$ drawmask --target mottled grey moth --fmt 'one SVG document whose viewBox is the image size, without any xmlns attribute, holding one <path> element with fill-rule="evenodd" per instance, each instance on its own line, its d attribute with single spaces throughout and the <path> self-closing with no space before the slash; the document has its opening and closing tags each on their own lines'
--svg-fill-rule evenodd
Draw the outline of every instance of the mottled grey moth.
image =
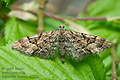
<svg viewBox="0 0 120 80">
<path fill-rule="evenodd" d="M 41 58 L 48 58 L 54 55 L 55 53 L 55 51 L 57 47 L 57 45 L 59 45 L 59 49 L 61 56 L 61 60 L 64 61 L 65 61 L 65 55 L 69 55 L 70 56 L 74 59 L 80 59 L 84 57 L 85 55 L 90 54 L 99 53 L 103 51 L 107 48 L 108 48 L 112 47 L 112 43 L 105 39 L 104 38 L 92 35 L 89 35 L 87 34 L 74 31 L 67 31 L 65 30 L 63 25 L 61 25 L 59 29 L 56 31 L 52 31 L 46 32 L 39 34 L 31 36 L 25 37 L 16 41 L 15 42 L 12 46 L 12 48 L 22 52 L 25 53 L 32 55 L 35 55 Z"/>
</svg>

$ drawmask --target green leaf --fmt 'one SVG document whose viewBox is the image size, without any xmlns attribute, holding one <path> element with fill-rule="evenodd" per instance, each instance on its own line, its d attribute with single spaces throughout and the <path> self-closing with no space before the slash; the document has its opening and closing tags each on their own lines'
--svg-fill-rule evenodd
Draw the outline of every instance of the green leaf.
<svg viewBox="0 0 120 80">
<path fill-rule="evenodd" d="M 120 16 L 119 11 L 120 4 L 120 0 L 96 0 L 96 1 L 92 3 L 92 4 L 88 6 L 87 12 L 89 16 Z"/>
<path fill-rule="evenodd" d="M 0 36 L 0 46 L 6 45 L 5 44 L 4 38 Z"/>
<path fill-rule="evenodd" d="M 70 80 L 74 79 L 72 80 L 105 80 L 105 69 L 103 64 L 100 58 L 97 54 L 93 55 L 89 55 L 82 60 L 83 61 L 76 62 L 69 59 L 66 59 L 65 63 L 63 64 L 61 61 L 59 56 L 58 56 L 53 59 L 41 59 L 37 57 L 31 56 L 31 57 L 21 53 L 17 51 L 12 49 L 11 47 L 13 42 L 10 41 L 6 46 L 0 48 L 0 67 L 1 72 L 20 72 L 24 74 L 13 74 L 5 73 L 7 74 L 0 73 L 1 75 L 8 76 L 12 76 L 16 77 L 21 76 L 38 76 L 37 78 L 35 77 L 31 79 L 45 79 L 49 80 L 49 79 L 53 80 L 54 79 L 59 80 L 63 79 L 62 80 L 66 79 Z M 27 80 L 30 78 L 22 78 L 21 79 Z M 15 70 L 15 68 L 20 68 L 20 70 Z M 15 79 L 16 80 L 16 78 L 9 78 L 7 79 L 13 79 L 11 80 Z M 3 79 L 5 78 L 1 78 L 1 76 L 0 75 L 0 79 Z M 17 79 L 19 79 L 18 77 Z M 11 69 L 12 68 L 14 69 Z"/>
<path fill-rule="evenodd" d="M 6 7 L 6 3 L 5 2 L 0 0 L 0 19 L 3 19 L 1 20 L 6 21 L 7 17 L 7 13 L 10 11 L 10 7 Z"/>
<path fill-rule="evenodd" d="M 6 3 L 6 7 L 9 7 L 10 9 L 10 5 L 14 3 L 14 2 L 18 0 L 1 0 L 4 1 Z"/>
<path fill-rule="evenodd" d="M 7 43 L 9 40 L 13 40 L 14 41 L 20 39 L 20 38 L 32 35 L 37 34 L 36 28 L 37 27 L 33 25 L 21 20 L 15 19 L 17 18 L 11 17 L 13 18 L 10 18 L 6 24 L 5 29 L 5 39 Z"/>
</svg>

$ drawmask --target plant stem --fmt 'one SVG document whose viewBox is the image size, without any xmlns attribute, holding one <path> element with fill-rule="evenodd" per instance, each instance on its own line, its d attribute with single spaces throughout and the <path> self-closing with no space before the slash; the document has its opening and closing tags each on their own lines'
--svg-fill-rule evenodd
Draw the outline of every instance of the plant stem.
<svg viewBox="0 0 120 80">
<path fill-rule="evenodd" d="M 81 21 L 94 20 L 107 20 L 107 18 L 105 17 L 86 17 L 82 18 L 74 18 L 76 19 L 70 18 L 71 19 L 72 19 L 76 21 Z M 52 18 L 62 21 L 64 21 L 64 18 L 61 17 L 54 14 L 49 13 L 45 14 L 47 13 L 45 11 L 44 16 L 48 17 L 52 16 Z M 17 10 L 23 10 L 19 8 L 21 7 L 14 6 L 13 8 L 12 6 L 12 9 Z M 38 11 L 33 11 L 29 10 L 31 11 L 27 11 L 33 13 L 34 14 L 38 14 Z M 49 14 L 49 15 L 48 16 L 48 14 Z"/>
<path fill-rule="evenodd" d="M 112 73 L 111 80 L 118 80 L 117 74 L 116 71 L 116 66 L 118 65 L 119 61 L 117 58 L 115 50 L 117 42 L 117 39 L 116 39 L 114 40 L 113 41 L 113 48 L 111 50 L 111 54 L 113 58 L 112 67 Z"/>
<path fill-rule="evenodd" d="M 37 32 L 40 33 L 44 31 L 44 27 L 42 26 L 44 26 L 43 21 L 44 16 L 43 13 L 44 15 L 44 10 L 46 2 L 46 0 L 38 0 L 39 5 L 38 16 L 38 25 Z"/>
<path fill-rule="evenodd" d="M 64 21 L 64 18 L 61 17 L 50 13 L 46 13 L 45 11 L 44 16 L 49 17 L 51 17 L 60 21 Z"/>
<path fill-rule="evenodd" d="M 80 21 L 85 20 L 83 21 L 88 20 L 106 20 L 106 17 L 87 17 L 83 18 L 76 18 L 73 20 Z"/>
<path fill-rule="evenodd" d="M 87 20 L 106 20 L 106 17 L 84 17 L 84 18 L 74 18 L 74 19 L 73 18 L 68 18 L 76 21 L 87 21 Z M 45 16 L 50 17 L 51 16 L 52 18 L 57 19 L 57 20 L 64 21 L 64 18 L 61 18 L 61 17 L 53 14 L 47 13 L 48 14 L 44 13 Z M 49 15 L 48 15 L 49 14 Z"/>
</svg>

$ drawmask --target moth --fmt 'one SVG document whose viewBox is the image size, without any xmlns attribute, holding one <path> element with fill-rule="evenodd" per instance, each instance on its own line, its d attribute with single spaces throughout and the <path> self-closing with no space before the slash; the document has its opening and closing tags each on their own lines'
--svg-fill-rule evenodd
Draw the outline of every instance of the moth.
<svg viewBox="0 0 120 80">
<path fill-rule="evenodd" d="M 13 43 L 12 48 L 27 54 L 32 55 L 39 56 L 37 57 L 44 58 L 49 58 L 55 55 L 55 50 L 56 50 L 58 45 L 59 45 L 59 49 L 61 57 L 61 61 L 64 62 L 65 60 L 65 55 L 67 55 L 73 58 L 74 59 L 80 59 L 84 58 L 87 54 L 91 54 L 103 52 L 106 48 L 108 48 L 112 47 L 112 43 L 105 39 L 104 38 L 92 35 L 89 35 L 87 34 L 74 31 L 67 31 L 65 30 L 63 25 L 61 25 L 57 31 L 52 31 L 46 32 L 39 34 L 31 36 L 25 37 L 14 42 L 14 45 Z"/>
</svg>

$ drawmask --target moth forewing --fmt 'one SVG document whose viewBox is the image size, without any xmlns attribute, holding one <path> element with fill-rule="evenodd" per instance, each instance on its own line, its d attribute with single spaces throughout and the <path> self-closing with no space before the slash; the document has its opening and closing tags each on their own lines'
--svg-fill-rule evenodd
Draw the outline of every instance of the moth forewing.
<svg viewBox="0 0 120 80">
<path fill-rule="evenodd" d="M 52 31 L 46 32 L 39 34 L 31 36 L 25 37 L 16 41 L 15 42 L 12 46 L 12 48 L 13 48 L 24 53 L 30 54 L 31 55 L 35 55 L 41 58 L 49 58 L 55 55 L 55 51 L 57 48 L 57 46 L 59 46 L 59 50 L 61 55 L 61 60 L 64 61 L 65 61 L 65 55 L 69 55 L 70 56 L 74 59 L 80 59 L 87 55 L 88 54 L 90 54 L 99 53 L 103 51 L 107 48 L 108 48 L 112 47 L 112 43 L 105 39 L 104 38 L 92 35 L 89 35 L 87 34 L 74 31 L 67 31 L 65 30 L 63 25 L 61 25 L 57 31 Z"/>
</svg>

